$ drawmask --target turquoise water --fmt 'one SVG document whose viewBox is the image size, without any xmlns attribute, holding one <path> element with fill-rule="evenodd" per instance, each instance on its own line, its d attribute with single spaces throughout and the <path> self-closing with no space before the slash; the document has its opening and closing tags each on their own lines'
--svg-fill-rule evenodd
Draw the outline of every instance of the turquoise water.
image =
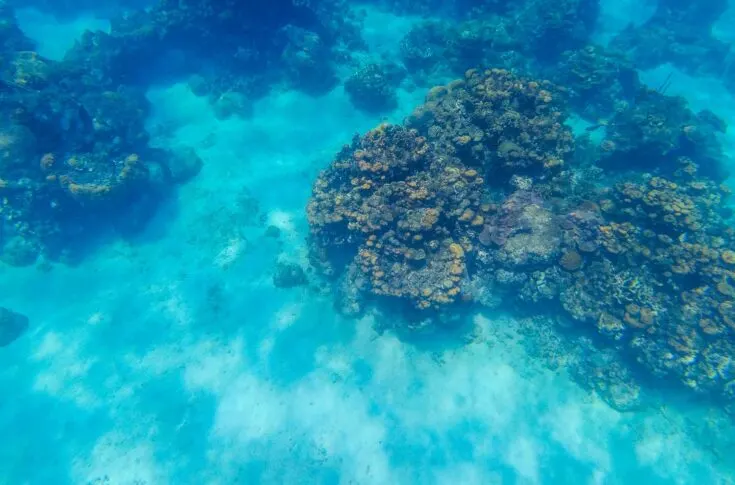
<svg viewBox="0 0 735 485">
<path fill-rule="evenodd" d="M 566 356 L 542 351 L 552 331 L 508 315 L 487 312 L 468 315 L 461 331 L 406 336 L 387 329 L 390 317 L 374 312 L 355 321 L 335 314 L 329 294 L 304 288 L 275 289 L 271 277 L 276 260 L 305 263 L 307 226 L 304 211 L 314 177 L 344 142 L 382 120 L 356 112 L 340 87 L 319 99 L 288 91 L 275 92 L 256 103 L 252 117 L 218 121 L 207 102 L 182 83 L 151 88 L 147 94 L 154 107 L 147 124 L 157 146 L 192 146 L 204 160 L 204 169 L 161 210 L 145 232 L 130 241 L 112 237 L 76 266 L 55 265 L 52 270 L 0 267 L 3 304 L 27 314 L 33 325 L 21 339 L 0 351 L 0 484 L 96 484 L 125 485 L 272 483 L 397 484 L 735 484 L 735 464 L 731 459 L 735 434 L 728 419 L 715 410 L 678 396 L 650 392 L 641 410 L 620 413 L 572 381 L 565 366 Z M 26 11 L 19 19 L 26 34 L 40 42 L 41 53 L 57 59 L 84 28 L 104 28 L 105 20 L 90 17 L 57 22 L 42 13 Z M 732 121 L 735 101 L 717 82 L 676 73 L 670 93 L 685 95 L 696 108 L 707 108 Z M 413 20 L 371 11 L 368 18 L 368 41 L 389 56 Z M 423 99 L 423 90 L 400 93 L 399 108 L 387 117 L 398 121 Z M 600 27 L 601 35 L 619 28 L 625 16 L 609 4 L 610 23 Z M 673 69 L 666 66 L 642 74 L 645 81 L 656 86 Z M 278 240 L 263 235 L 267 224 L 282 230 Z M 242 201 L 248 196 L 259 200 L 258 213 Z"/>
</svg>

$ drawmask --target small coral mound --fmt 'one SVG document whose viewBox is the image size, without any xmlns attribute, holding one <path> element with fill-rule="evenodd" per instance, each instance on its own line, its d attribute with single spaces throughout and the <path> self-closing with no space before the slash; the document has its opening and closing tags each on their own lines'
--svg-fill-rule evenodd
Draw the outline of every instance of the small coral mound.
<svg viewBox="0 0 735 485">
<path fill-rule="evenodd" d="M 398 80 L 396 72 L 391 72 L 390 66 L 383 66 L 376 64 L 369 64 L 356 72 L 346 80 L 344 87 L 354 107 L 370 113 L 379 113 L 391 111 L 397 107 L 396 85 Z"/>
<path fill-rule="evenodd" d="M 383 125 L 368 133 L 341 152 L 332 166 L 321 174 L 314 186 L 314 192 L 308 208 L 315 253 L 321 267 L 330 267 L 344 258 L 353 258 L 350 263 L 366 276 L 367 290 L 374 294 L 407 298 L 420 308 L 454 301 L 460 292 L 459 284 L 466 271 L 466 249 L 470 249 L 469 232 L 481 222 L 480 194 L 483 181 L 474 173 L 468 173 L 457 160 L 447 160 L 437 157 L 426 139 L 413 130 L 398 126 Z"/>
</svg>

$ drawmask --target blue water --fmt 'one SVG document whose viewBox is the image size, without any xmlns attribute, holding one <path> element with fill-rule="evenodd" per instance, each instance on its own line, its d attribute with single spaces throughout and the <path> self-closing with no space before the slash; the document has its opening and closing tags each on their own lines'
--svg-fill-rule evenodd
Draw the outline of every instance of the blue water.
<svg viewBox="0 0 735 485">
<path fill-rule="evenodd" d="M 652 391 L 642 409 L 622 413 L 572 380 L 564 365 L 565 356 L 540 353 L 545 336 L 517 315 L 478 310 L 467 316 L 463 328 L 414 338 L 385 328 L 392 317 L 376 310 L 356 319 L 338 315 L 328 292 L 275 288 L 271 278 L 277 260 L 308 265 L 306 239 L 308 228 L 304 211 L 315 175 L 344 143 L 385 119 L 399 121 L 423 100 L 425 90 L 400 88 L 397 109 L 380 116 L 356 111 L 340 85 L 317 98 L 294 90 L 276 90 L 255 102 L 251 116 L 219 120 L 207 100 L 194 94 L 184 80 L 146 88 L 153 107 L 146 124 L 155 146 L 194 148 L 205 163 L 201 172 L 161 206 L 143 232 L 132 238 L 107 237 L 76 265 L 55 264 L 52 271 L 0 266 L 0 303 L 28 316 L 32 326 L 20 339 L 0 351 L 0 485 L 90 484 L 129 485 L 272 483 L 303 484 L 735 484 L 735 427 L 716 407 L 664 391 Z M 28 7 L 17 13 L 20 26 L 44 56 L 59 60 L 85 29 L 109 29 L 109 20 L 92 11 L 63 19 Z M 641 72 L 644 82 L 657 87 L 673 70 L 676 80 L 668 93 L 685 96 L 696 109 L 706 109 L 735 122 L 735 98 L 716 78 L 698 77 L 664 65 Z M 364 36 L 374 56 L 395 56 L 401 38 L 419 18 L 367 8 Z M 642 24 L 650 11 L 610 0 L 604 2 L 596 36 L 602 42 L 629 23 Z M 264 224 L 246 225 L 238 202 L 246 189 L 259 203 Z M 735 134 L 732 127 L 723 138 L 727 151 L 735 156 Z M 269 224 L 281 230 L 279 241 L 262 235 Z M 720 21 L 716 34 L 730 43 L 729 28 Z"/>
</svg>

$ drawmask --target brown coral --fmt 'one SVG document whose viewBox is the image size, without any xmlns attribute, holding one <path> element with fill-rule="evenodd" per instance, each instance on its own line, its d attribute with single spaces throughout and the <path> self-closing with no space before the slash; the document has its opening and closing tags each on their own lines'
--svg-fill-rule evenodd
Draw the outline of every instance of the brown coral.
<svg viewBox="0 0 735 485">
<path fill-rule="evenodd" d="M 572 250 L 567 250 L 562 256 L 560 260 L 560 265 L 564 270 L 572 272 L 577 270 L 581 268 L 582 264 L 582 258 L 580 254 L 576 251 Z"/>
</svg>

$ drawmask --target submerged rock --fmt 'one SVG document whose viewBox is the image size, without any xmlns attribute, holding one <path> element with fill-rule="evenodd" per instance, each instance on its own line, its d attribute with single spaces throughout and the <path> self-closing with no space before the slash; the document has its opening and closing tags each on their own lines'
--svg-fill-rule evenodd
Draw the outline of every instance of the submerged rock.
<svg viewBox="0 0 735 485">
<path fill-rule="evenodd" d="M 198 174 L 202 168 L 203 162 L 194 149 L 190 148 L 186 148 L 170 154 L 166 164 L 172 181 L 178 184 L 187 182 Z"/>
<path fill-rule="evenodd" d="M 25 315 L 15 312 L 4 307 L 0 307 L 0 348 L 8 345 L 17 339 L 27 330 L 29 320 Z"/>
<path fill-rule="evenodd" d="M 278 262 L 276 268 L 276 270 L 273 276 L 273 282 L 276 287 L 281 288 L 291 288 L 306 285 L 308 282 L 305 272 L 299 265 L 292 263 Z"/>
<path fill-rule="evenodd" d="M 281 234 L 281 230 L 276 226 L 272 225 L 269 225 L 266 229 L 264 234 L 266 238 L 267 237 L 277 239 L 279 238 Z"/>
</svg>

